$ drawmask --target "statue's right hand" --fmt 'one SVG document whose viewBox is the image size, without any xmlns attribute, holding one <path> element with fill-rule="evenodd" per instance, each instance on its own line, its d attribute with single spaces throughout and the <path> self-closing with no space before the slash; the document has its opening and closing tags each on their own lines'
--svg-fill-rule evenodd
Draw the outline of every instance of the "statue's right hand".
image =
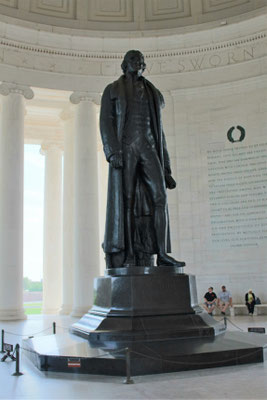
<svg viewBox="0 0 267 400">
<path fill-rule="evenodd" d="M 123 158 L 121 153 L 116 153 L 111 156 L 109 161 L 112 167 L 118 169 L 123 167 Z"/>
</svg>

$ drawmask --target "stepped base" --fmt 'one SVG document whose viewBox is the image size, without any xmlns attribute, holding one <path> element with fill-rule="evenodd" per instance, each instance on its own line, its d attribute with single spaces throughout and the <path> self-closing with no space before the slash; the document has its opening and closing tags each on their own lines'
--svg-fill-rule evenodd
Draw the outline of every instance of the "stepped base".
<svg viewBox="0 0 267 400">
<path fill-rule="evenodd" d="M 224 325 L 216 323 L 214 319 L 207 315 L 197 304 L 197 300 L 195 276 L 183 274 L 178 267 L 131 267 L 129 268 L 116 268 L 107 270 L 106 276 L 94 279 L 95 299 L 93 307 L 76 323 L 72 325 L 71 332 L 88 339 L 90 342 L 99 343 L 110 341 L 119 341 L 162 340 L 174 338 L 207 337 L 211 337 L 225 330 Z"/>
<path fill-rule="evenodd" d="M 22 346 L 25 355 L 30 358 L 35 366 L 41 371 L 62 372 L 68 372 L 82 374 L 92 374 L 120 376 L 126 376 L 126 369 L 125 348 L 129 347 L 131 351 L 130 356 L 130 367 L 132 376 L 149 374 L 173 372 L 209 368 L 255 363 L 263 362 L 263 347 L 267 342 L 266 335 L 262 335 L 250 333 L 228 332 L 215 337 L 187 339 L 179 339 L 162 341 L 113 343 L 113 345 L 96 347 L 87 340 L 71 335 L 54 335 L 38 338 L 24 340 Z"/>
<path fill-rule="evenodd" d="M 107 270 L 105 277 L 95 279 L 95 299 L 93 308 L 70 328 L 75 335 L 57 335 L 25 340 L 23 346 L 25 353 L 41 371 L 45 371 L 116 375 L 126 375 L 126 348 L 130 353 L 130 367 L 132 375 L 139 375 L 180 371 L 259 362 L 263 362 L 263 347 L 258 334 L 225 333 L 225 326 L 201 310 L 197 303 L 195 276 L 187 275 L 175 267 L 134 267 Z"/>
</svg>

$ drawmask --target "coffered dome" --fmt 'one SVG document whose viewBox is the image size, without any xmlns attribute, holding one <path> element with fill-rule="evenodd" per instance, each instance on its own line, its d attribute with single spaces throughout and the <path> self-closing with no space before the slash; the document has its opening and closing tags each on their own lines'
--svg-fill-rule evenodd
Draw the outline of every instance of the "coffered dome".
<svg viewBox="0 0 267 400">
<path fill-rule="evenodd" d="M 260 14 L 263 7 L 267 5 L 267 0 L 139 0 L 26 0 L 22 1 L 16 0 L 0 0 L 0 13 L 5 23 L 8 16 L 24 21 L 29 21 L 59 27 L 105 31 L 132 31 L 190 27 L 196 29 L 202 28 L 200 24 L 213 24 L 231 18 L 235 21 L 244 19 L 256 14 Z"/>
</svg>

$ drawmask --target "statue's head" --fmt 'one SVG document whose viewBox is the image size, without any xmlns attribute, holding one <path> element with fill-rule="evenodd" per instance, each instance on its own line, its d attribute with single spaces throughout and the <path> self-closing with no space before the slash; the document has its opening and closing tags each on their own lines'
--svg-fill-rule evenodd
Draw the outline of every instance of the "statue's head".
<svg viewBox="0 0 267 400">
<path fill-rule="evenodd" d="M 146 65 L 144 61 L 144 57 L 142 53 L 140 51 L 136 50 L 129 50 L 125 55 L 123 61 L 121 65 L 124 75 L 128 72 L 137 73 L 140 77 L 144 71 L 146 67 Z"/>
</svg>

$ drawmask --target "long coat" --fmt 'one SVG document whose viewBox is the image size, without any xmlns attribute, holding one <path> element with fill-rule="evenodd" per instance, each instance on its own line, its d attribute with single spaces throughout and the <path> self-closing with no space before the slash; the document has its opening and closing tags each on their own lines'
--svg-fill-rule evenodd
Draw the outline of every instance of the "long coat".
<svg viewBox="0 0 267 400">
<path fill-rule="evenodd" d="M 124 129 L 126 114 L 127 104 L 125 76 L 123 74 L 119 79 L 108 85 L 103 92 L 101 103 L 100 120 L 100 128 L 104 152 L 108 162 L 112 154 L 122 152 L 122 140 Z M 109 166 L 108 190 L 105 233 L 103 248 L 105 253 L 114 253 L 123 251 L 125 246 L 124 237 L 124 209 L 122 179 L 122 169 L 117 169 Z M 169 156 L 167 151 L 165 137 L 162 129 L 161 110 L 164 105 L 164 100 L 162 94 L 154 86 L 151 82 L 142 77 L 144 83 L 146 87 L 149 98 L 150 109 L 158 155 L 164 172 L 171 173 Z M 146 191 L 141 181 L 137 181 L 135 208 L 135 215 L 139 216 L 144 215 L 152 215 L 151 209 Z M 149 253 L 156 253 L 155 248 L 155 240 L 148 233 L 146 242 L 149 242 L 145 251 Z M 168 229 L 167 246 L 166 251 L 170 253 L 169 227 Z"/>
</svg>

